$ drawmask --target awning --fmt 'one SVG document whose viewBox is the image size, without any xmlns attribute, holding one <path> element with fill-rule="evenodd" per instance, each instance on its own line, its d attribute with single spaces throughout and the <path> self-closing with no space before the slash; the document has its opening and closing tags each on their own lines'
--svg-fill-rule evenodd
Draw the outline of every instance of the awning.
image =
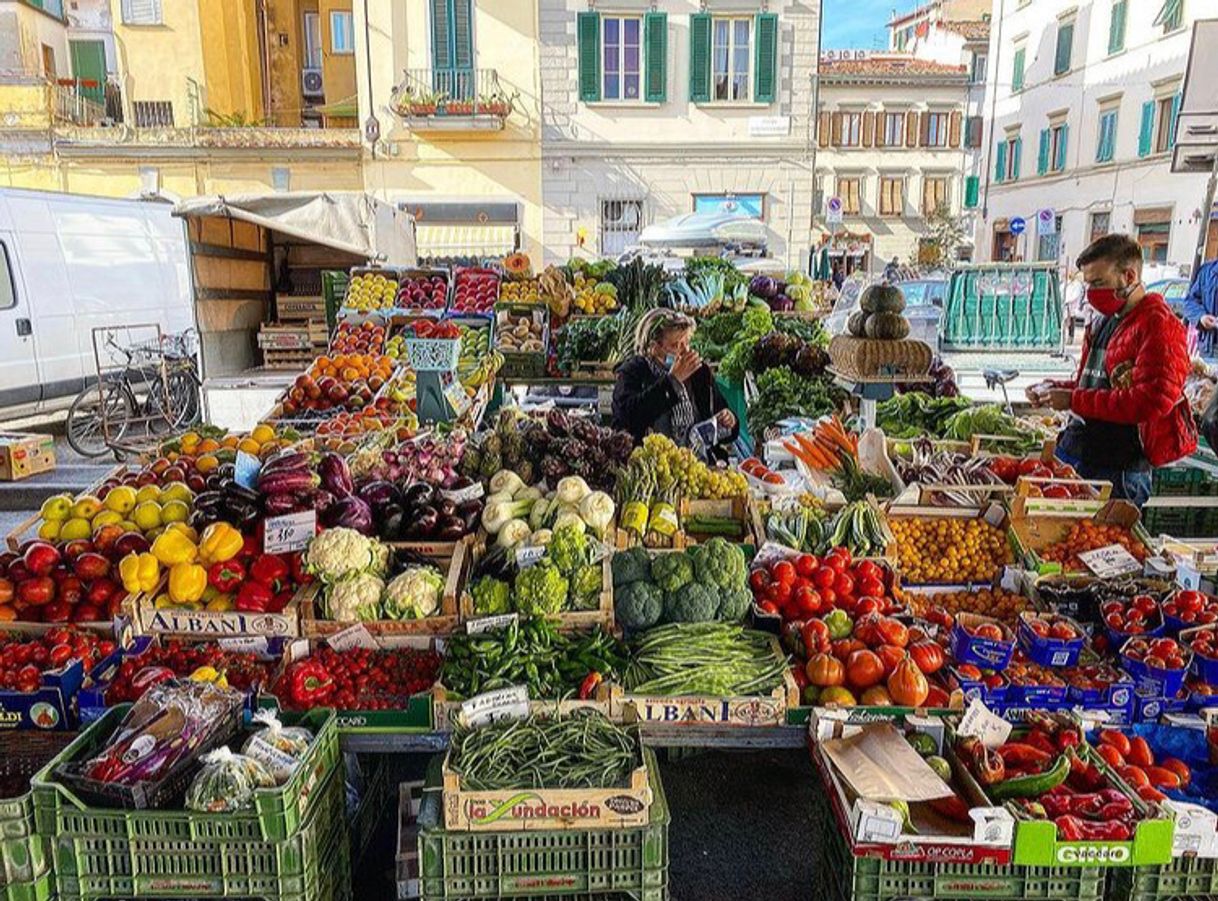
<svg viewBox="0 0 1218 901">
<path fill-rule="evenodd" d="M 436 257 L 495 257 L 506 256 L 516 250 L 517 229 L 515 225 L 493 224 L 430 224 L 418 223 L 416 227 L 417 250 L 419 258 Z"/>
<path fill-rule="evenodd" d="M 316 107 L 316 110 L 324 115 L 333 117 L 354 118 L 358 117 L 358 111 L 357 96 L 353 96 L 339 100 Z"/>
<path fill-rule="evenodd" d="M 360 192 L 286 192 L 273 194 L 200 197 L 181 202 L 174 208 L 174 215 L 184 218 L 223 217 L 249 222 L 288 236 L 337 249 L 368 260 L 396 266 L 413 266 L 417 264 L 413 217 L 392 205 Z"/>
</svg>

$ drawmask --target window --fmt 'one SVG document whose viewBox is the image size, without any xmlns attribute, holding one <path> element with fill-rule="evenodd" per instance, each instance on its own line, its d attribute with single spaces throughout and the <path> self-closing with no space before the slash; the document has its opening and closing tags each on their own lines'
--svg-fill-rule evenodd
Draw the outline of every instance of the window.
<svg viewBox="0 0 1218 901">
<path fill-rule="evenodd" d="M 1155 133 L 1154 149 L 1156 153 L 1166 152 L 1174 148 L 1175 138 L 1175 126 L 1179 103 L 1179 95 L 1161 98 L 1156 101 L 1156 107 L 1157 127 Z"/>
<path fill-rule="evenodd" d="M 880 176 L 880 216 L 901 216 L 904 211 L 904 178 L 897 176 Z"/>
<path fill-rule="evenodd" d="M 751 33 L 751 18 L 717 18 L 712 19 L 713 99 L 719 101 L 750 101 Z"/>
<path fill-rule="evenodd" d="M 1075 25 L 1075 20 L 1073 18 L 1060 21 L 1058 25 L 1054 63 L 1054 75 L 1060 75 L 1069 71 L 1071 67 L 1072 48 Z"/>
<path fill-rule="evenodd" d="M 637 17 L 618 17 L 604 16 L 602 20 L 602 59 L 603 63 L 602 100 L 639 100 L 641 79 L 641 42 L 642 20 Z"/>
<path fill-rule="evenodd" d="M 0 241 L 0 310 L 10 309 L 16 307 L 16 298 L 15 281 L 8 249 L 4 243 Z"/>
<path fill-rule="evenodd" d="M 1052 234 L 1039 235 L 1037 243 L 1037 261 L 1045 262 L 1057 260 L 1059 255 L 1062 220 L 1060 216 L 1055 216 L 1054 227 Z"/>
<path fill-rule="evenodd" d="M 1020 177 L 1022 148 L 1022 141 L 1018 133 L 1008 134 L 997 146 L 995 156 L 995 182 L 999 183 L 1016 180 Z"/>
<path fill-rule="evenodd" d="M 472 0 L 428 0 L 430 8 L 430 21 L 432 73 L 432 90 L 443 95 L 450 100 L 464 100 L 473 99 L 476 87 L 473 68 L 474 52 L 473 47 Z M 332 52 L 339 52 L 337 32 L 332 19 Z M 354 52 L 353 39 L 348 37 L 347 52 Z"/>
<path fill-rule="evenodd" d="M 1164 0 L 1163 5 L 1155 21 L 1155 26 L 1162 26 L 1165 35 L 1182 27 L 1184 22 L 1184 0 Z"/>
<path fill-rule="evenodd" d="M 947 147 L 948 141 L 949 113 L 942 113 L 929 112 L 922 115 L 923 138 L 922 145 L 929 147 Z"/>
<path fill-rule="evenodd" d="M 1021 46 L 1015 49 L 1013 57 L 1013 64 L 1011 84 L 1012 93 L 1017 93 L 1022 91 L 1024 86 L 1025 68 L 1026 48 Z"/>
<path fill-rule="evenodd" d="M 601 210 L 599 240 L 601 254 L 608 257 L 616 257 L 636 243 L 642 227 L 643 215 L 643 201 L 635 199 L 601 200 Z"/>
<path fill-rule="evenodd" d="M 303 15 L 304 52 L 303 67 L 310 69 L 320 69 L 322 65 L 322 44 L 319 13 L 306 11 Z"/>
<path fill-rule="evenodd" d="M 971 64 L 970 79 L 973 84 L 985 83 L 988 60 L 988 53 L 981 52 L 975 52 L 972 57 Z"/>
<path fill-rule="evenodd" d="M 1066 166 L 1066 155 L 1068 140 L 1068 125 L 1064 122 L 1050 126 L 1050 143 L 1049 172 L 1062 172 Z"/>
<path fill-rule="evenodd" d="M 926 176 L 923 181 L 922 211 L 925 216 L 930 216 L 938 210 L 949 206 L 949 178 L 945 176 Z"/>
<path fill-rule="evenodd" d="M 904 144 L 905 116 L 904 112 L 885 112 L 880 144 L 887 147 L 900 147 Z"/>
<path fill-rule="evenodd" d="M 122 22 L 127 25 L 158 25 L 162 23 L 161 0 L 121 0 L 121 12 Z"/>
<path fill-rule="evenodd" d="M 1108 210 L 1101 212 L 1093 212 L 1090 216 L 1090 222 L 1089 241 L 1093 242 L 1103 236 L 1110 233 L 1111 229 L 1111 214 Z"/>
<path fill-rule="evenodd" d="M 715 212 L 741 214 L 760 220 L 764 220 L 765 206 L 765 194 L 699 194 L 694 196 L 694 212 L 700 213 Z"/>
<path fill-rule="evenodd" d="M 1096 162 L 1100 163 L 1109 162 L 1114 159 L 1116 134 L 1117 134 L 1118 108 L 1102 109 L 1100 113 L 1096 157 Z"/>
<path fill-rule="evenodd" d="M 135 127 L 140 128 L 166 128 L 174 126 L 174 119 L 171 101 L 133 101 L 132 105 L 135 121 Z"/>
<path fill-rule="evenodd" d="M 836 196 L 841 200 L 844 214 L 857 215 L 861 213 L 861 179 L 857 177 L 838 177 L 836 181 Z"/>
<path fill-rule="evenodd" d="M 974 149 L 982 146 L 984 133 L 984 118 L 980 115 L 967 116 L 964 138 L 964 144 L 965 148 Z"/>
<path fill-rule="evenodd" d="M 1142 248 L 1143 258 L 1146 262 L 1166 262 L 1171 229 L 1171 220 L 1172 212 L 1170 208 L 1144 209 L 1134 211 L 1134 222 L 1136 233 L 1136 239 Z"/>
<path fill-rule="evenodd" d="M 845 112 L 841 114 L 841 135 L 837 146 L 846 147 L 857 147 L 861 145 L 862 113 Z"/>
<path fill-rule="evenodd" d="M 353 14 L 348 11 L 331 11 L 330 16 L 331 44 L 331 53 L 336 54 L 354 54 Z"/>
<path fill-rule="evenodd" d="M 1108 42 L 1108 54 L 1114 54 L 1123 50 L 1125 46 L 1126 22 L 1127 16 L 1128 0 L 1114 0 L 1111 7 L 1110 16 Z"/>
<path fill-rule="evenodd" d="M 667 96 L 667 14 L 652 11 L 639 15 L 603 15 L 594 11 L 580 12 L 577 19 L 579 98 L 585 102 L 636 102 L 663 103 Z M 706 85 L 697 96 L 702 101 L 709 100 L 709 16 L 699 14 L 691 18 L 691 66 L 696 62 L 702 66 L 702 74 L 696 78 L 691 68 L 691 100 L 695 79 Z"/>
</svg>

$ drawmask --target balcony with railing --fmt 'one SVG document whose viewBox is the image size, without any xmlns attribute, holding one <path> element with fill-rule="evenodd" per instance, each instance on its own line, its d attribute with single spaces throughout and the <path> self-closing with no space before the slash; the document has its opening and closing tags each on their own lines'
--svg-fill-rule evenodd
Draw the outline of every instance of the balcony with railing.
<svg viewBox="0 0 1218 901">
<path fill-rule="evenodd" d="M 513 109 L 516 94 L 502 83 L 495 69 L 409 69 L 404 71 L 402 81 L 394 88 L 391 99 L 392 108 L 411 130 L 500 130 Z"/>
</svg>

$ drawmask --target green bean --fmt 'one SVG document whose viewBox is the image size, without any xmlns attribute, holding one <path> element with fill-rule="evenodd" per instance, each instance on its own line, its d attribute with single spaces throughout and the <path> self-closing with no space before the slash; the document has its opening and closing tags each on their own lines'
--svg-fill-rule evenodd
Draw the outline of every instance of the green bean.
<svg viewBox="0 0 1218 901">
<path fill-rule="evenodd" d="M 626 689 L 639 694 L 671 695 L 690 694 L 714 696 L 746 696 L 768 694 L 782 683 L 787 661 L 774 653 L 771 638 L 765 634 L 722 623 L 672 624 L 645 632 L 633 645 L 631 659 L 622 676 Z"/>
</svg>

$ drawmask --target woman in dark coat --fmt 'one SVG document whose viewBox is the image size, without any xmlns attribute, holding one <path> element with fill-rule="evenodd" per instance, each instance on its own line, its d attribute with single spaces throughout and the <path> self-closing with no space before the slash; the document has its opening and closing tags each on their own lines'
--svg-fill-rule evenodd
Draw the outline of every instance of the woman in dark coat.
<svg viewBox="0 0 1218 901">
<path fill-rule="evenodd" d="M 691 445 L 691 427 L 714 418 L 718 434 L 707 455 L 722 460 L 738 434 L 738 423 L 716 385 L 712 371 L 689 346 L 697 324 L 688 315 L 658 307 L 641 318 L 635 333 L 635 354 L 618 366 L 612 406 L 614 427 L 630 432 L 637 445 L 648 433 L 662 433 L 684 448 Z"/>
</svg>

